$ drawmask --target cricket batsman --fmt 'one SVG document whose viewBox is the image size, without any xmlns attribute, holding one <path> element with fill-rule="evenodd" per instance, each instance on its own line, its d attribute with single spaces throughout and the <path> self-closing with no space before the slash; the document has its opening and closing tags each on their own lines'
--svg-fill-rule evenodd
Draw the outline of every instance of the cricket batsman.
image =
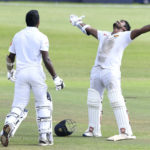
<svg viewBox="0 0 150 150">
<path fill-rule="evenodd" d="M 102 108 L 103 94 L 105 89 L 107 89 L 108 97 L 114 113 L 116 120 L 119 132 L 119 134 L 108 138 L 108 140 L 113 141 L 123 140 L 128 139 L 137 139 L 133 134 L 129 120 L 128 113 L 124 98 L 122 94 L 121 85 L 121 74 L 120 69 L 123 53 L 126 47 L 136 38 L 142 34 L 150 31 L 150 25 L 147 25 L 141 28 L 130 31 L 131 28 L 129 24 L 126 20 L 122 20 L 114 22 L 113 27 L 113 32 L 97 30 L 93 28 L 89 25 L 85 24 L 82 20 L 83 16 L 79 17 L 75 15 L 70 15 L 70 21 L 72 25 L 80 29 L 83 33 L 87 35 L 91 35 L 96 38 L 99 42 L 96 59 L 95 58 L 95 63 L 91 71 L 90 82 L 90 87 L 88 90 L 87 102 L 88 108 L 88 118 L 89 122 L 88 124 L 88 128 L 83 135 L 85 137 L 102 137 L 101 128 L 101 124 Z"/>
<path fill-rule="evenodd" d="M 9 54 L 6 59 L 7 66 L 8 72 L 8 79 L 15 82 L 15 89 L 13 102 L 11 111 L 6 117 L 3 129 L 2 130 L 0 139 L 3 146 L 8 146 L 9 140 L 15 133 L 17 129 L 21 123 L 26 117 L 28 111 L 25 109 L 28 104 L 30 96 L 30 92 L 32 89 L 35 99 L 35 103 L 36 115 L 39 133 L 39 145 L 44 146 L 49 145 L 53 145 L 52 122 L 52 100 L 50 95 L 47 91 L 47 86 L 45 82 L 46 78 L 43 69 L 42 64 L 41 66 L 42 58 L 46 67 L 53 79 L 56 86 L 56 90 L 60 90 L 64 88 L 64 84 L 62 79 L 57 75 L 51 62 L 48 51 L 49 49 L 49 41 L 46 35 L 40 32 L 38 28 L 40 23 L 40 19 L 39 14 L 37 10 L 30 10 L 26 15 L 26 23 L 27 27 L 19 32 L 15 34 L 9 49 Z M 15 60 L 16 56 L 16 72 L 13 68 Z"/>
</svg>

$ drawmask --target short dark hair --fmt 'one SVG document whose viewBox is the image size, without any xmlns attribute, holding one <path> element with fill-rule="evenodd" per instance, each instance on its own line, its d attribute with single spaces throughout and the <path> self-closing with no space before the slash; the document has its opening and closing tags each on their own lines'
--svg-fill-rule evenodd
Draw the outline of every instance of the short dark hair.
<svg viewBox="0 0 150 150">
<path fill-rule="evenodd" d="M 27 26 L 34 27 L 38 25 L 39 21 L 39 14 L 37 10 L 30 10 L 26 15 L 26 22 Z"/>
<path fill-rule="evenodd" d="M 130 31 L 131 29 L 131 27 L 129 23 L 127 22 L 129 21 L 124 20 L 120 20 L 124 22 L 125 22 L 125 27 L 127 31 Z"/>
</svg>

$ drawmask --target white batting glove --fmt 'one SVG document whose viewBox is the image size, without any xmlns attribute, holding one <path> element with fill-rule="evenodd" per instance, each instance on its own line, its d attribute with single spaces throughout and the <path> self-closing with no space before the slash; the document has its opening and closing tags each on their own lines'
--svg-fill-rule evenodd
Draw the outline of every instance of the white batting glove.
<svg viewBox="0 0 150 150">
<path fill-rule="evenodd" d="M 65 85 L 62 79 L 58 76 L 54 79 L 54 83 L 56 87 L 56 91 L 63 89 L 65 86 Z"/>
<path fill-rule="evenodd" d="M 7 76 L 8 80 L 13 81 L 11 82 L 15 82 L 16 78 L 15 74 L 16 76 L 16 70 L 12 69 L 11 71 L 8 71 Z"/>
<path fill-rule="evenodd" d="M 70 22 L 73 26 L 77 26 L 78 24 L 83 23 L 82 20 L 85 16 L 78 17 L 78 16 L 72 14 L 71 16 L 70 14 Z"/>
</svg>

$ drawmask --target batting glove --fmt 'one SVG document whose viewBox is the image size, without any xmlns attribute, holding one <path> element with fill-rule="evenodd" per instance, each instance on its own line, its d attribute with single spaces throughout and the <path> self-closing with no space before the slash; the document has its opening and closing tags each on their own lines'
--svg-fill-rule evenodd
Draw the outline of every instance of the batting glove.
<svg viewBox="0 0 150 150">
<path fill-rule="evenodd" d="M 13 70 L 8 71 L 7 76 L 8 80 L 13 81 L 11 82 L 15 82 L 16 78 L 15 74 L 16 76 L 16 70 L 12 69 Z"/>
<path fill-rule="evenodd" d="M 54 79 L 54 83 L 56 87 L 56 91 L 63 89 L 65 86 L 65 85 L 62 79 L 58 76 L 55 78 Z"/>
<path fill-rule="evenodd" d="M 78 17 L 78 16 L 72 14 L 71 16 L 70 14 L 70 22 L 73 26 L 77 26 L 78 24 L 83 23 L 82 20 L 85 16 Z"/>
</svg>

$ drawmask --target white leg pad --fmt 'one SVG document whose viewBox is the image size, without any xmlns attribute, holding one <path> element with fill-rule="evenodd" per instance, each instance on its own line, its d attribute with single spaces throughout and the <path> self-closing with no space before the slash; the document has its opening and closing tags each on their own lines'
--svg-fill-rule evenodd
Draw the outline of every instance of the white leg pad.
<svg viewBox="0 0 150 150">
<path fill-rule="evenodd" d="M 100 127 L 101 129 L 100 122 L 100 117 L 102 110 L 102 105 L 100 96 L 99 92 L 94 89 L 90 88 L 88 90 L 87 104 L 88 106 L 88 111 L 89 127 L 89 131 L 92 126 L 93 130 L 93 135 L 96 136 L 101 136 L 101 131 Z"/>
<path fill-rule="evenodd" d="M 22 121 L 27 117 L 28 112 L 25 108 L 23 112 L 20 108 L 16 107 L 13 107 L 11 111 L 6 117 L 5 121 L 5 125 L 8 124 L 10 125 L 11 129 L 10 134 L 9 132 L 9 137 L 13 137 L 15 134 L 15 133 L 19 127 Z"/>
<path fill-rule="evenodd" d="M 120 90 L 116 89 L 108 91 L 108 97 L 110 101 L 112 108 L 114 112 L 118 127 L 120 135 L 121 134 L 123 134 L 124 133 L 128 135 L 132 135 L 132 131 L 129 121 L 129 119 L 125 103 L 124 99 Z"/>
<path fill-rule="evenodd" d="M 48 101 L 47 105 L 43 106 L 36 106 L 37 117 L 37 121 L 39 130 L 39 134 L 53 133 L 52 132 L 52 101 Z"/>
</svg>

